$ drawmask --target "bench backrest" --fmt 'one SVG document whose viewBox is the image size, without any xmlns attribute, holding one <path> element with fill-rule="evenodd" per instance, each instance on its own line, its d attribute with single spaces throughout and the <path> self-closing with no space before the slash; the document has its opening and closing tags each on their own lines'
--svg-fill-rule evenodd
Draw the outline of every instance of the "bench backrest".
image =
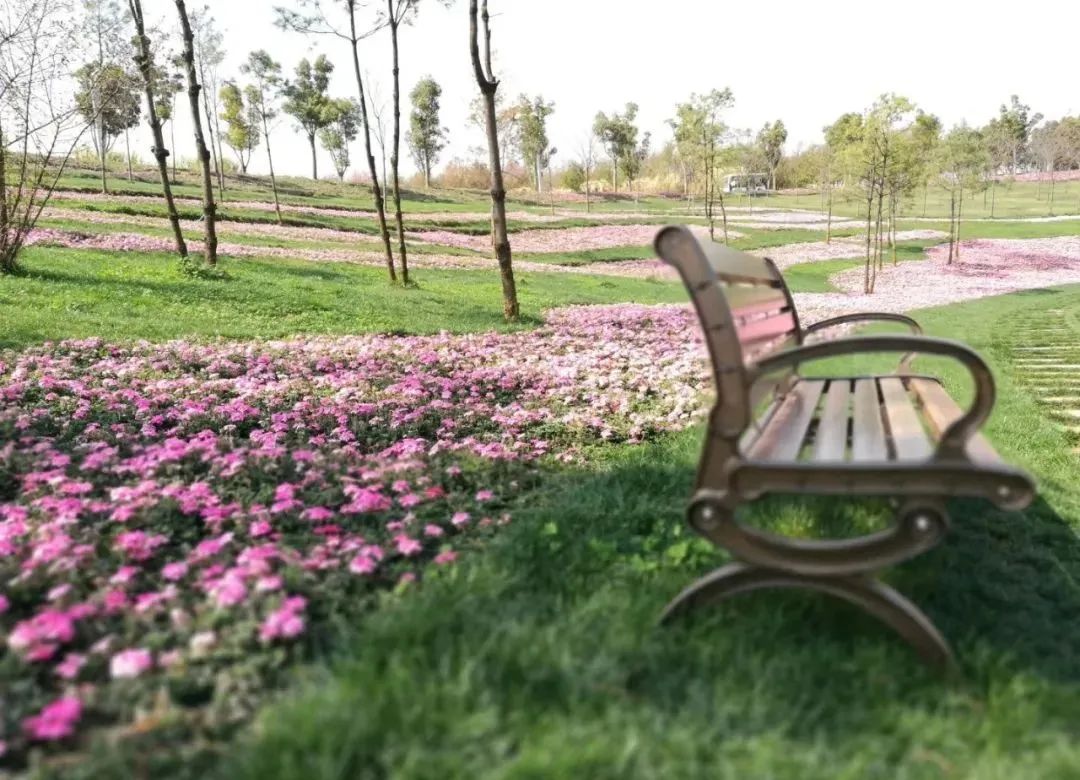
<svg viewBox="0 0 1080 780">
<path fill-rule="evenodd" d="M 801 341 L 801 331 L 791 295 L 778 270 L 771 260 L 757 257 L 708 240 L 700 240 L 685 226 L 671 226 L 661 229 L 654 242 L 658 255 L 678 271 L 687 288 L 701 323 L 713 367 L 718 398 L 712 417 L 714 432 L 726 437 L 738 437 L 749 425 L 755 408 L 761 399 L 758 395 L 768 389 L 757 388 L 757 395 L 751 396 L 746 368 L 769 354 L 798 345 Z M 771 387 L 783 382 L 786 377 L 775 377 Z"/>
</svg>

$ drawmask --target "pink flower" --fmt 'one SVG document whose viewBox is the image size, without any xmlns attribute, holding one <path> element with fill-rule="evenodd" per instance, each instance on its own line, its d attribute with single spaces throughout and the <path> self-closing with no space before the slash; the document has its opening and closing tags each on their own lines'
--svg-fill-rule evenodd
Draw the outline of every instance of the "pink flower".
<svg viewBox="0 0 1080 780">
<path fill-rule="evenodd" d="M 418 554 L 422 551 L 422 546 L 421 542 L 404 534 L 399 534 L 394 539 L 397 550 L 400 554 L 407 556 L 413 556 Z"/>
<path fill-rule="evenodd" d="M 264 622 L 260 631 L 260 638 L 264 641 L 269 641 L 276 638 L 293 638 L 304 631 L 304 621 L 300 614 L 306 607 L 306 600 L 302 597 L 294 596 L 286 599 L 279 609 L 270 614 Z"/>
<path fill-rule="evenodd" d="M 86 662 L 86 656 L 76 653 L 68 653 L 60 664 L 57 665 L 56 670 L 57 675 L 66 680 L 72 680 L 76 678 L 79 672 Z"/>
<path fill-rule="evenodd" d="M 10 606 L 9 599 L 0 593 L 0 614 L 7 612 Z"/>
<path fill-rule="evenodd" d="M 372 557 L 362 554 L 355 557 L 350 561 L 349 566 L 350 572 L 360 575 L 367 575 L 373 573 L 377 567 L 377 563 Z"/>
<path fill-rule="evenodd" d="M 138 677 L 153 666 L 153 657 L 149 650 L 143 649 L 128 649 L 117 653 L 110 659 L 110 674 L 113 679 L 130 679 Z"/>
<path fill-rule="evenodd" d="M 114 585 L 125 585 L 131 582 L 139 572 L 139 569 L 133 566 L 125 565 L 118 568 L 116 572 L 111 576 L 109 582 Z"/>
<path fill-rule="evenodd" d="M 23 726 L 30 738 L 39 741 L 54 741 L 68 737 L 73 733 L 75 725 L 81 717 L 82 711 L 82 705 L 78 699 L 71 697 L 64 697 L 54 701 L 43 708 L 38 715 L 28 718 L 24 721 Z"/>
<path fill-rule="evenodd" d="M 494 496 L 493 492 L 487 489 L 478 491 L 475 495 L 475 500 L 479 502 L 485 502 L 491 500 Z"/>
<path fill-rule="evenodd" d="M 232 607 L 244 601 L 247 596 L 246 586 L 241 578 L 235 574 L 227 574 L 215 582 L 210 588 L 210 592 L 219 607 Z"/>
<path fill-rule="evenodd" d="M 445 532 L 443 530 L 440 526 L 432 524 L 427 524 L 424 529 L 424 535 L 437 538 L 443 536 Z"/>
<path fill-rule="evenodd" d="M 142 561 L 151 557 L 156 549 L 169 541 L 164 535 L 149 535 L 142 531 L 128 531 L 118 535 L 115 543 L 116 547 L 125 553 L 131 560 Z"/>
<path fill-rule="evenodd" d="M 17 652 L 25 652 L 34 660 L 47 660 L 55 650 L 56 644 L 69 642 L 74 638 L 75 632 L 74 620 L 64 612 L 53 610 L 46 610 L 30 619 L 17 623 L 8 638 L 8 645 Z"/>
<path fill-rule="evenodd" d="M 276 575 L 270 575 L 258 579 L 255 586 L 256 592 L 270 592 L 278 590 L 283 586 L 283 581 L 281 577 Z"/>
<path fill-rule="evenodd" d="M 252 522 L 249 526 L 249 535 L 254 538 L 258 538 L 269 534 L 272 530 L 271 524 L 265 520 L 258 520 Z"/>
<path fill-rule="evenodd" d="M 440 553 L 433 559 L 434 563 L 442 565 L 453 563 L 457 558 L 457 553 L 451 550 L 447 550 Z"/>
<path fill-rule="evenodd" d="M 457 512 L 452 515 L 451 520 L 452 525 L 459 528 L 468 523 L 470 519 L 470 514 L 466 512 Z"/>
<path fill-rule="evenodd" d="M 314 507 L 310 507 L 301 514 L 302 519 L 314 522 L 324 522 L 334 517 L 334 512 L 325 507 L 318 506 Z"/>
<path fill-rule="evenodd" d="M 162 569 L 162 577 L 169 581 L 176 581 L 182 579 L 186 574 L 188 570 L 188 564 L 184 562 L 172 562 L 165 565 Z"/>
<path fill-rule="evenodd" d="M 304 618 L 299 614 L 304 608 L 303 599 L 295 600 L 290 598 L 280 608 L 269 615 L 260 627 L 260 639 L 265 643 L 279 638 L 288 639 L 301 635 L 305 628 Z"/>
<path fill-rule="evenodd" d="M 354 492 L 353 499 L 350 503 L 342 507 L 341 511 L 352 514 L 384 511 L 390 508 L 391 500 L 379 491 L 367 488 L 359 488 Z"/>
</svg>

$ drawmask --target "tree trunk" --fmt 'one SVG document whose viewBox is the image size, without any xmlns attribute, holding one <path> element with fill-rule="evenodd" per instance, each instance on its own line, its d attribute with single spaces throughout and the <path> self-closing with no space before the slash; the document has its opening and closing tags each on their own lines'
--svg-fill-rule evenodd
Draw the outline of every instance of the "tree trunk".
<svg viewBox="0 0 1080 780">
<path fill-rule="evenodd" d="M 585 165 L 585 195 L 586 209 L 587 213 L 591 213 L 590 186 L 590 165 Z"/>
<path fill-rule="evenodd" d="M 186 261 L 188 254 L 171 189 L 168 165 L 169 150 L 165 148 L 162 126 L 156 111 L 153 84 L 153 71 L 150 42 L 146 35 L 141 0 L 127 0 L 136 29 L 136 40 L 139 50 L 134 59 L 142 77 L 145 95 L 147 100 L 148 119 L 155 142 L 152 152 L 157 162 L 168 214 L 178 253 L 182 261 Z"/>
<path fill-rule="evenodd" d="M 890 217 L 890 245 L 892 252 L 892 257 L 893 265 L 896 266 L 898 262 L 897 257 L 896 227 L 897 207 L 894 196 L 890 201 L 891 212 Z"/>
<path fill-rule="evenodd" d="M 954 241 L 955 229 L 955 191 L 950 191 L 950 206 L 949 229 L 949 253 L 947 261 L 947 265 L 953 264 L 955 243 Z"/>
<path fill-rule="evenodd" d="M 308 138 L 311 152 L 312 174 L 312 179 L 316 181 L 318 180 L 317 169 L 317 156 L 316 137 L 314 133 L 309 133 Z"/>
<path fill-rule="evenodd" d="M 507 321 L 517 321 L 520 313 L 512 264 L 512 254 L 507 230 L 505 200 L 506 195 L 501 166 L 495 103 L 496 90 L 499 84 L 491 72 L 491 58 L 489 16 L 487 5 L 487 0 L 483 0 L 482 18 L 485 36 L 486 70 L 481 61 L 478 39 L 477 10 L 478 0 L 470 0 L 469 10 L 470 28 L 470 53 L 475 76 L 484 101 L 491 181 L 492 221 L 492 239 L 494 252 L 499 265 L 502 285 L 504 316 Z"/>
<path fill-rule="evenodd" d="M 222 173 L 224 162 L 224 158 L 218 154 L 219 145 L 215 146 L 215 135 L 211 109 L 209 101 L 208 94 L 204 90 L 203 95 L 203 104 L 207 122 L 207 130 L 210 140 L 210 148 L 212 156 L 215 176 L 218 186 L 219 199 L 224 200 L 223 177 Z M 246 165 L 242 171 L 246 174 Z"/>
<path fill-rule="evenodd" d="M 408 285 L 409 274 L 399 182 L 400 126 L 400 80 L 398 31 L 399 21 L 394 18 L 394 0 L 387 0 L 388 6 L 392 44 L 393 108 L 393 145 L 391 157 L 391 171 L 393 179 L 393 196 L 398 237 L 398 248 L 401 271 L 402 285 Z"/>
<path fill-rule="evenodd" d="M 99 140 L 100 170 L 102 187 L 102 194 L 108 194 L 107 171 L 106 133 L 104 120 L 102 112 L 104 107 L 99 107 L 99 120 L 98 118 Z"/>
<path fill-rule="evenodd" d="M 11 237 L 10 220 L 7 197 L 7 187 L 0 184 L 0 273 L 7 274 L 13 274 L 17 269 L 15 252 L 10 248 L 9 242 Z M 6 183 L 7 179 L 6 174 L 6 143 L 4 137 L 2 125 L 2 116 L 0 116 L 0 183 Z"/>
<path fill-rule="evenodd" d="M 350 24 L 350 39 L 354 72 L 359 94 L 366 155 L 372 182 L 372 190 L 390 281 L 396 281 L 397 277 L 386 219 L 383 195 L 379 182 L 371 141 L 370 129 L 364 87 L 358 58 L 355 16 L 355 0 L 348 0 L 347 5 Z M 385 151 L 383 147 L 383 181 L 385 182 Z"/>
<path fill-rule="evenodd" d="M 724 243 L 728 245 L 729 241 L 728 222 L 726 214 L 726 209 L 723 198 L 722 192 L 720 192 L 718 199 L 721 211 L 723 232 L 724 236 Z"/>
<path fill-rule="evenodd" d="M 278 191 L 271 150 L 269 129 L 266 117 L 265 104 L 264 102 L 260 111 L 263 121 L 263 134 L 267 152 L 269 171 L 274 199 L 275 210 L 279 226 L 283 224 Z M 260 100 L 262 93 L 260 90 Z"/>
<path fill-rule="evenodd" d="M 170 124 L 170 133 L 171 155 L 172 181 L 176 183 L 177 175 L 177 160 L 175 134 L 175 94 L 171 99 L 169 126 Z"/>
<path fill-rule="evenodd" d="M 868 204 L 866 220 L 866 258 L 864 270 L 864 294 L 868 294 L 871 292 L 870 283 L 870 268 L 872 260 L 871 254 L 872 236 L 872 225 L 873 205 L 874 195 L 873 186 L 872 184 L 868 198 Z"/>
<path fill-rule="evenodd" d="M 833 190 L 831 182 L 829 186 L 827 198 L 827 209 L 828 207 L 827 218 L 826 244 L 831 244 L 831 227 L 833 211 Z"/>
<path fill-rule="evenodd" d="M 991 196 L 990 217 L 992 220 L 995 216 L 996 192 L 996 179 L 992 181 L 991 190 Z"/>
<path fill-rule="evenodd" d="M 132 160 L 130 146 L 129 129 L 125 128 L 125 141 L 127 165 L 128 177 L 129 182 L 133 181 L 133 175 Z"/>
<path fill-rule="evenodd" d="M 962 220 L 962 202 L 963 190 L 961 187 L 960 192 L 960 196 L 957 201 L 956 218 L 956 225 L 954 233 L 956 246 L 954 258 L 958 264 L 960 261 L 960 231 Z"/>
<path fill-rule="evenodd" d="M 214 132 L 211 141 L 212 145 L 216 138 L 217 158 L 219 163 L 218 172 L 218 184 L 221 195 L 221 199 L 224 200 L 225 180 L 225 174 L 224 169 L 225 157 L 222 144 L 222 136 L 220 122 L 220 115 L 215 109 L 212 113 L 212 120 Z"/>
<path fill-rule="evenodd" d="M 200 114 L 199 100 L 201 88 L 198 82 L 194 61 L 193 35 L 186 10 L 185 0 L 175 0 L 183 34 L 184 44 L 184 59 L 187 71 L 188 93 L 193 125 L 197 155 L 201 162 L 203 185 L 203 213 L 205 224 L 205 262 L 211 267 L 216 266 L 217 261 L 216 208 L 214 198 L 214 184 L 210 164 L 211 155 L 204 138 Z"/>
</svg>

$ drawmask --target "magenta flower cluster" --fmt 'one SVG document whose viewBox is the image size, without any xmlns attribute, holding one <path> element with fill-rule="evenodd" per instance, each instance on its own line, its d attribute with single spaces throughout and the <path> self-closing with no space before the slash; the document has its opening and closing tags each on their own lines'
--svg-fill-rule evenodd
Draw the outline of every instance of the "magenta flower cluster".
<svg viewBox="0 0 1080 780">
<path fill-rule="evenodd" d="M 509 519 L 509 504 L 546 459 L 573 460 L 584 442 L 642 439 L 653 432 L 686 426 L 701 415 L 705 365 L 688 308 L 620 306 L 560 310 L 537 332 L 500 335 L 318 338 L 269 343 L 186 343 L 115 345 L 95 340 L 67 342 L 0 354 L 0 688 L 0 760 L 18 760 L 31 745 L 76 739 L 84 723 L 129 723 L 161 704 L 161 690 L 173 691 L 173 704 L 251 700 L 251 679 L 272 679 L 285 656 L 304 651 L 304 638 L 337 616 L 357 615 L 374 591 L 401 586 L 448 565 Z"/>
</svg>

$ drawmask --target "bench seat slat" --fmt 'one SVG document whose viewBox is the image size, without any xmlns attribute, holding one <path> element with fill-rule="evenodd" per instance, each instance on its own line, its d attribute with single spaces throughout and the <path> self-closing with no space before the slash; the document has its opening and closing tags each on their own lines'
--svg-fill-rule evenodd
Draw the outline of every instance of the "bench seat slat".
<svg viewBox="0 0 1080 780">
<path fill-rule="evenodd" d="M 885 415 L 889 428 L 889 436 L 894 449 L 896 458 L 901 460 L 927 459 L 932 453 L 932 447 L 916 410 L 900 378 L 881 378 L 879 382 Z"/>
<path fill-rule="evenodd" d="M 829 383 L 823 412 L 819 421 L 814 447 L 813 460 L 817 462 L 831 462 L 844 461 L 847 448 L 849 412 L 850 382 L 846 380 L 833 380 Z"/>
<path fill-rule="evenodd" d="M 910 379 L 911 388 L 922 403 L 924 414 L 933 433 L 939 438 L 944 430 L 964 413 L 939 383 L 925 379 Z M 1001 463 L 1003 460 L 983 434 L 979 433 L 970 439 L 967 445 L 967 452 L 974 460 L 994 464 Z"/>
<path fill-rule="evenodd" d="M 825 384 L 825 380 L 805 380 L 797 383 L 786 396 L 780 406 L 772 416 L 761 435 L 754 443 L 749 453 L 750 459 L 773 461 L 789 461 L 797 458 L 802 448 L 807 432 L 814 417 Z"/>
<path fill-rule="evenodd" d="M 852 460 L 857 462 L 887 461 L 888 456 L 876 381 L 872 379 L 859 379 L 855 381 L 852 441 Z"/>
</svg>

